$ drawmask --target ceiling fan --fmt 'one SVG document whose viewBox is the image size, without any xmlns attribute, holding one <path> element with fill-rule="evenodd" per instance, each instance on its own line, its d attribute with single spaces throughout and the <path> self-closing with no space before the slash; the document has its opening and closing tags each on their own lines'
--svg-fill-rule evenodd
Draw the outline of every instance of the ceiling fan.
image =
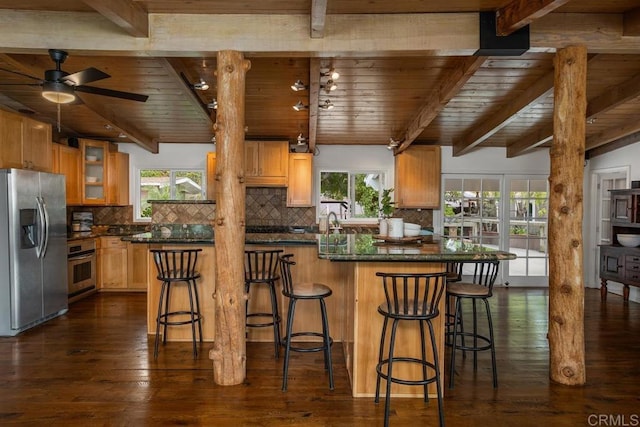
<svg viewBox="0 0 640 427">
<path fill-rule="evenodd" d="M 90 86 L 85 86 L 85 84 L 112 77 L 98 69 L 91 67 L 81 71 L 71 74 L 61 69 L 61 64 L 66 60 L 68 53 L 64 51 L 55 49 L 49 49 L 49 55 L 56 65 L 55 69 L 45 71 L 44 80 L 30 75 L 8 69 L 0 68 L 0 71 L 3 71 L 23 76 L 35 80 L 39 81 L 39 83 L 18 83 L 4 84 L 0 83 L 0 86 L 15 85 L 38 86 L 42 86 L 42 96 L 46 99 L 57 104 L 73 102 L 76 98 L 75 92 L 81 92 L 142 102 L 146 102 L 149 96 Z"/>
</svg>

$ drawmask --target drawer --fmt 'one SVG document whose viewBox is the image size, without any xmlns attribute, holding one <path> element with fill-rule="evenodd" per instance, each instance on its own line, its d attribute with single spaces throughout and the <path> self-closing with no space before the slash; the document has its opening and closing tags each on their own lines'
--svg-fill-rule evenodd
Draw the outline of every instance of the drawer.
<svg viewBox="0 0 640 427">
<path fill-rule="evenodd" d="M 126 242 L 122 241 L 119 237 L 115 238 L 113 237 L 107 238 L 103 237 L 99 240 L 101 240 L 101 249 L 115 248 L 126 249 Z"/>
<path fill-rule="evenodd" d="M 629 270 L 625 271 L 625 283 L 636 285 L 640 285 L 640 270 Z"/>
<path fill-rule="evenodd" d="M 636 272 L 640 273 L 640 262 L 630 262 L 628 261 L 629 257 L 627 257 L 627 260 L 625 264 L 625 270 L 628 272 Z"/>
<path fill-rule="evenodd" d="M 638 255 L 625 255 L 625 262 L 628 263 L 636 263 L 640 264 L 640 256 Z"/>
</svg>

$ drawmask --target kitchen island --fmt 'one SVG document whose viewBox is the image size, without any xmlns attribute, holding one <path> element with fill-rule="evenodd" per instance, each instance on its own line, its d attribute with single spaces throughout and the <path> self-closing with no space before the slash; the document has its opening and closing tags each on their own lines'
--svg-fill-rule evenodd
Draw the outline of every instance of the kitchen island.
<svg viewBox="0 0 640 427">
<path fill-rule="evenodd" d="M 381 241 L 371 234 L 349 234 L 247 233 L 245 237 L 247 248 L 280 247 L 286 253 L 293 253 L 297 264 L 292 271 L 294 281 L 314 281 L 324 283 L 331 287 L 333 294 L 327 301 L 331 334 L 335 342 L 342 342 L 354 397 L 373 396 L 375 391 L 375 369 L 383 317 L 377 313 L 377 307 L 384 299 L 380 278 L 375 276 L 375 272 L 444 272 L 446 262 L 472 262 L 516 259 L 514 254 L 453 240 L 424 237 L 425 242 L 420 241 L 403 244 L 394 244 Z M 150 248 L 174 248 L 199 246 L 204 250 L 199 262 L 202 276 L 200 292 L 202 309 L 205 314 L 203 338 L 211 342 L 214 338 L 214 300 L 210 297 L 215 290 L 215 240 L 213 236 L 158 235 L 151 232 L 123 238 L 133 242 L 148 244 Z M 159 287 L 155 282 L 155 267 L 151 259 L 148 264 L 150 281 L 148 291 L 148 333 L 154 334 Z M 399 328 L 399 340 L 398 351 L 419 352 L 417 331 Z M 444 315 L 434 323 L 443 377 L 447 374 L 444 370 Z M 298 311 L 294 328 L 318 324 L 315 309 Z M 392 391 L 393 396 L 417 397 L 422 395 L 422 388 L 393 384 Z M 248 341 L 268 341 L 272 339 L 271 331 L 266 328 L 250 328 Z M 168 340 L 191 340 L 190 329 L 169 328 Z M 258 309 L 269 304 L 268 292 L 252 294 L 251 302 Z M 404 377 L 422 375 L 411 371 L 404 372 L 399 364 L 396 371 Z M 286 302 L 283 296 L 279 302 L 282 318 L 286 318 Z M 431 384 L 430 394 L 435 395 L 435 385 Z M 444 313 L 444 297 L 439 306 Z"/>
</svg>

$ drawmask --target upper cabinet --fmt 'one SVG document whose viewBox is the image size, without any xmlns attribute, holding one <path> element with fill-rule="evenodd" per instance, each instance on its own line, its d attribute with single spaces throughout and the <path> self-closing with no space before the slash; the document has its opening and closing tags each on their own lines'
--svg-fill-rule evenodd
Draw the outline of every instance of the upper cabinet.
<svg viewBox="0 0 640 427">
<path fill-rule="evenodd" d="M 16 113 L 0 110 L 0 168 L 12 168 L 29 169 L 48 172 L 52 170 L 52 132 L 51 125 L 34 120 Z"/>
<path fill-rule="evenodd" d="M 262 187 L 262 186 L 283 187 L 287 186 L 289 145 L 288 141 L 245 141 L 245 181 L 247 186 Z"/>
<path fill-rule="evenodd" d="M 129 154 L 117 152 L 117 146 L 106 141 L 99 141 L 80 138 L 81 158 L 82 205 L 129 205 Z"/>
<path fill-rule="evenodd" d="M 111 151 L 108 155 L 109 159 L 107 173 L 107 181 L 108 185 L 107 192 L 107 199 L 109 205 L 125 206 L 129 204 L 129 154 L 115 151 Z"/>
<path fill-rule="evenodd" d="M 394 197 L 397 208 L 422 208 L 439 209 L 440 205 L 441 167 L 441 155 L 439 146 L 427 146 L 411 145 L 410 147 L 395 157 L 395 178 Z"/>
<path fill-rule="evenodd" d="M 627 189 L 625 190 L 611 190 L 611 220 L 612 224 L 635 226 L 640 227 L 640 189 Z"/>
<path fill-rule="evenodd" d="M 65 175 L 66 193 L 66 197 L 67 205 L 81 205 L 82 201 L 81 159 L 82 158 L 80 149 L 60 144 L 53 144 L 53 172 Z"/>
<path fill-rule="evenodd" d="M 313 206 L 312 197 L 312 178 L 313 171 L 312 167 L 313 153 L 291 153 L 289 156 L 289 165 L 288 169 L 289 182 L 287 190 L 287 207 L 309 207 Z"/>
<path fill-rule="evenodd" d="M 108 142 L 102 141 L 97 141 L 85 139 L 81 139 L 80 144 L 82 155 L 82 200 L 83 205 L 107 205 L 107 175 L 109 155 L 108 148 Z"/>
<path fill-rule="evenodd" d="M 207 155 L 206 165 L 207 165 L 206 171 L 207 181 L 206 183 L 207 187 L 207 200 L 216 200 L 216 182 L 215 178 L 216 168 L 216 152 L 208 152 Z"/>
</svg>

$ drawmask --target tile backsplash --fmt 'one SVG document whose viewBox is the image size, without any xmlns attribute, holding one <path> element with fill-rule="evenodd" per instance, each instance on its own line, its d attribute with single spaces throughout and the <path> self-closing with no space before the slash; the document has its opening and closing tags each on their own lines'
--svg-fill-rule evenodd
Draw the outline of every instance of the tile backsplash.
<svg viewBox="0 0 640 427">
<path fill-rule="evenodd" d="M 257 188 L 251 187 L 246 189 L 246 226 L 293 226 L 312 227 L 316 225 L 315 217 L 316 213 L 315 207 L 299 208 L 287 208 L 286 203 L 287 192 L 286 188 Z M 172 201 L 165 203 L 154 203 L 152 213 L 152 223 L 159 224 L 211 224 L 215 216 L 215 204 L 209 201 L 199 202 L 188 202 Z M 67 211 L 68 223 L 71 224 L 71 212 L 76 211 L 88 211 L 93 212 L 95 225 L 124 224 L 133 224 L 133 206 L 84 207 L 70 207 Z M 419 223 L 422 227 L 433 227 L 433 215 L 432 210 L 428 209 L 417 210 L 413 209 L 395 209 L 394 216 L 404 218 L 405 222 Z"/>
</svg>

